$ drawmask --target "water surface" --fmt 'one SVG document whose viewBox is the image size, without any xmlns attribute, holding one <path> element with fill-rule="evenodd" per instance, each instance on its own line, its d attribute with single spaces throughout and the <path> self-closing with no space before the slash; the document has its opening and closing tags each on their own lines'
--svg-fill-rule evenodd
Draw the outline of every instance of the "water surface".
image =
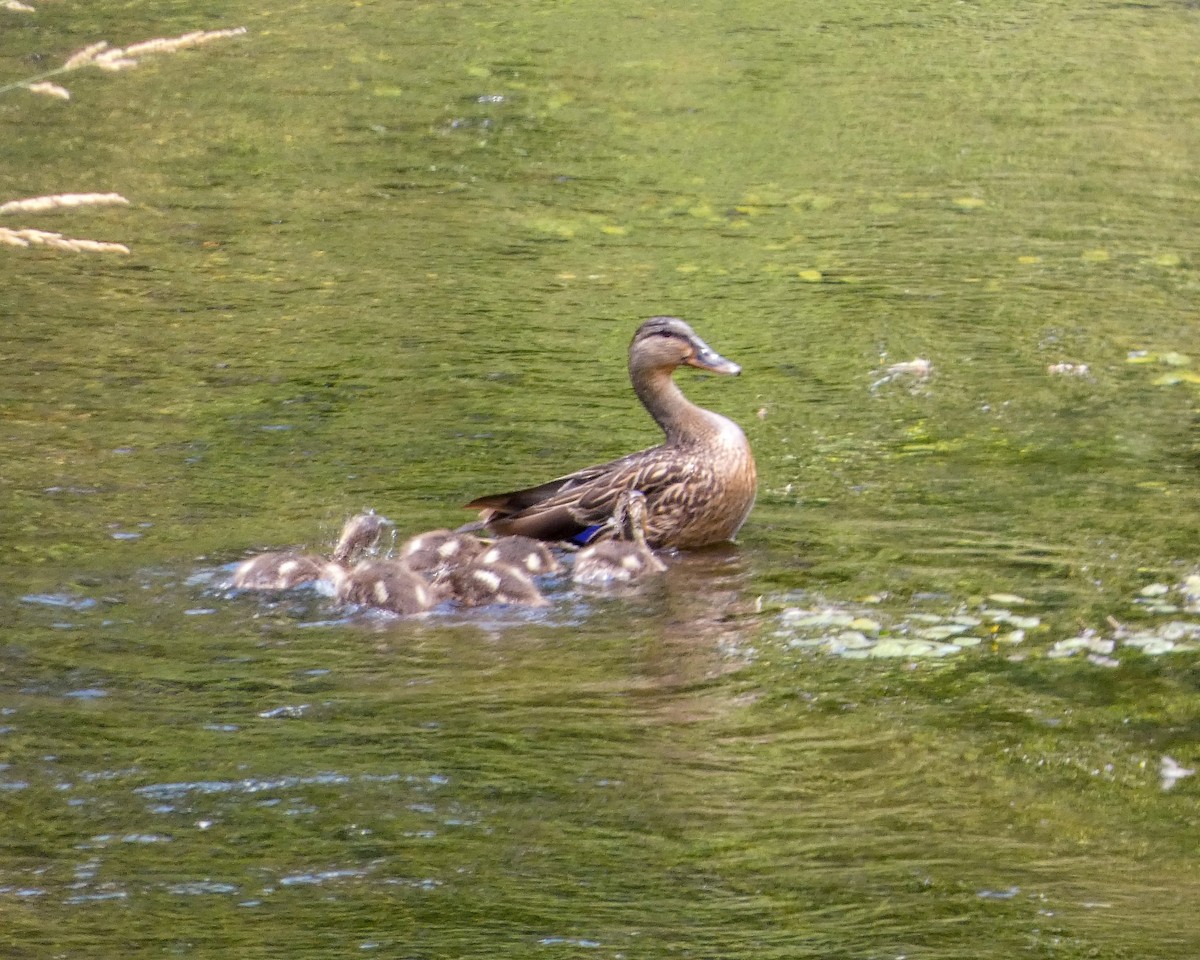
<svg viewBox="0 0 1200 960">
<path fill-rule="evenodd" d="M 1180 957 L 1196 953 L 1196 778 L 1162 779 L 1163 758 L 1198 766 L 1196 692 L 1196 408 L 1196 9 L 1185 3 L 920 4 L 900 12 L 868 4 L 470 4 L 347 6 L 49 4 L 3 15 L 2 78 L 29 76 L 101 37 L 115 44 L 245 24 L 246 36 L 152 59 L 123 74 L 69 73 L 70 102 L 0 94 L 0 200 L 59 192 L 120 191 L 132 205 L 5 217 L 2 224 L 127 243 L 130 256 L 4 249 L 0 613 L 0 937 L 8 956 L 139 956 L 660 957 Z M 552 583 L 550 612 L 445 612 L 409 621 L 353 615 L 315 594 L 235 598 L 219 587 L 225 566 L 257 548 L 328 544 L 345 516 L 371 505 L 412 531 L 459 522 L 462 501 L 636 449 L 656 439 L 626 384 L 623 351 L 642 317 L 679 314 L 746 371 L 739 380 L 679 374 L 688 395 L 744 424 L 761 467 L 762 494 L 736 548 L 676 559 L 664 581 L 632 596 L 594 597 Z M 928 378 L 887 371 L 915 357 L 932 362 Z"/>
</svg>

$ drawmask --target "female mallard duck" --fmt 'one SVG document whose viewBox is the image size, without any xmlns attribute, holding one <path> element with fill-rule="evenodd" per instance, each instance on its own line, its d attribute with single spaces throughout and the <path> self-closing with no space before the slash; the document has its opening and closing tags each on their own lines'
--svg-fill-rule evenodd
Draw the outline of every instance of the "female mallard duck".
<svg viewBox="0 0 1200 960">
<path fill-rule="evenodd" d="M 391 521 L 371 511 L 351 517 L 344 525 L 330 560 L 320 556 L 292 551 L 271 552 L 258 555 L 245 560 L 234 570 L 231 587 L 240 590 L 286 590 L 317 581 L 326 581 L 337 585 L 347 563 L 359 554 L 373 548 L 384 530 L 392 526 Z"/>
<path fill-rule="evenodd" d="M 667 568 L 660 558 L 647 546 L 645 538 L 646 498 L 638 491 L 631 491 L 623 497 L 618 505 L 616 525 L 620 539 L 601 540 L 584 547 L 576 556 L 571 576 L 576 583 L 595 586 L 635 583 L 649 576 L 664 572 Z"/>
<path fill-rule="evenodd" d="M 741 429 L 731 420 L 690 403 L 673 380 L 673 371 L 682 364 L 721 374 L 738 374 L 741 367 L 717 354 L 680 318 L 660 316 L 647 320 L 637 331 L 629 348 L 629 372 L 635 394 L 666 435 L 664 444 L 607 463 L 586 468 L 532 488 L 481 497 L 466 506 L 481 509 L 482 524 L 498 534 L 522 534 L 542 540 L 572 540 L 581 543 L 614 535 L 611 522 L 621 496 L 636 489 L 646 497 L 646 541 L 651 548 L 695 548 L 733 539 L 751 510 L 756 495 L 756 468 L 750 447 Z"/>
</svg>

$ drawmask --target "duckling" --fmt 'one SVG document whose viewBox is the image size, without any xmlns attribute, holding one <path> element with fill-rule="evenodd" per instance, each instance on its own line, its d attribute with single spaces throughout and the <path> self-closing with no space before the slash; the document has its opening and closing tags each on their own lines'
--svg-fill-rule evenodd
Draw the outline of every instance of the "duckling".
<svg viewBox="0 0 1200 960">
<path fill-rule="evenodd" d="M 479 561 L 486 564 L 504 563 L 522 570 L 531 576 L 539 576 L 557 573 L 561 570 L 561 565 L 544 543 L 533 538 L 520 535 L 512 535 L 499 538 L 479 556 Z"/>
<path fill-rule="evenodd" d="M 374 546 L 383 530 L 393 524 L 385 518 L 370 511 L 353 517 L 344 524 L 331 561 L 319 556 L 292 551 L 271 552 L 252 557 L 242 562 L 234 571 L 231 587 L 241 590 L 286 590 L 316 581 L 325 581 L 337 586 L 346 564 L 358 554 Z"/>
<path fill-rule="evenodd" d="M 344 524 L 331 558 L 338 563 L 347 563 L 358 554 L 371 549 L 376 545 L 385 530 L 394 529 L 394 522 L 378 514 L 372 509 L 351 518 Z"/>
<path fill-rule="evenodd" d="M 234 590 L 289 590 L 304 584 L 322 580 L 330 580 L 335 573 L 328 568 L 337 566 L 318 556 L 288 551 L 265 553 L 249 558 L 238 565 L 233 574 L 231 585 Z"/>
<path fill-rule="evenodd" d="M 646 544 L 645 527 L 647 514 L 644 494 L 634 490 L 624 494 L 620 501 L 614 518 L 617 522 L 618 536 L 629 535 L 630 539 L 609 539 L 594 543 L 584 548 L 577 554 L 572 573 L 573 580 L 581 584 L 599 586 L 633 583 L 664 571 L 668 568 Z"/>
<path fill-rule="evenodd" d="M 400 547 L 399 556 L 412 570 L 435 582 L 444 581 L 453 570 L 470 562 L 485 549 L 485 542 L 470 534 L 443 529 L 438 529 L 419 534 L 409 539 Z"/>
<path fill-rule="evenodd" d="M 351 569 L 344 570 L 337 585 L 337 596 L 340 601 L 368 606 L 403 615 L 422 614 L 438 604 L 441 598 L 439 592 L 403 562 L 396 560 L 372 560 L 362 562 Z"/>
<path fill-rule="evenodd" d="M 550 605 L 528 575 L 518 567 L 502 562 L 487 563 L 477 560 L 471 563 L 454 569 L 449 575 L 448 582 L 454 598 L 466 606 L 480 606 L 490 604 L 511 604 L 541 607 Z"/>
</svg>

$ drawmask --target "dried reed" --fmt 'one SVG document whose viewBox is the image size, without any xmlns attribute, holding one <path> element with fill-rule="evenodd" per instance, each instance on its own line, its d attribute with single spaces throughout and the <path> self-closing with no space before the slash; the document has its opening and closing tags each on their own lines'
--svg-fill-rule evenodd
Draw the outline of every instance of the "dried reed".
<svg viewBox="0 0 1200 960">
<path fill-rule="evenodd" d="M 90 66 L 110 72 L 128 69 L 138 65 L 139 57 L 159 53 L 171 53 L 217 40 L 242 35 L 248 31 L 245 27 L 194 31 L 172 38 L 156 38 L 135 43 L 127 47 L 110 47 L 106 40 L 88 45 L 71 56 L 60 67 L 23 80 L 0 86 L 0 95 L 20 88 L 65 99 L 71 98 L 69 92 L 63 87 L 42 82 L 51 77 Z M 4 0 L 11 4 L 17 0 Z"/>
<path fill-rule="evenodd" d="M 112 72 L 138 66 L 139 58 L 150 54 L 171 53 L 217 40 L 241 35 L 247 32 L 245 26 L 227 29 L 193 31 L 174 38 L 156 38 L 139 42 L 124 48 L 111 47 L 106 40 L 92 43 L 73 54 L 58 68 L 0 87 L 0 94 L 20 89 L 65 100 L 70 100 L 70 92 L 60 85 L 47 82 L 48 78 L 90 66 Z M 70 251 L 130 253 L 129 248 L 122 244 L 67 237 L 57 233 L 32 229 L 13 229 L 0 226 L 0 246 L 22 247 L 41 246 Z M 119 204 L 126 205 L 130 202 L 117 193 L 70 194 L 66 193 L 10 201 L 0 205 L 0 213 L 37 212 L 65 208 Z M 0 0 L 0 9 L 27 11 L 34 9 L 14 0 Z"/>
<path fill-rule="evenodd" d="M 41 246 L 77 252 L 109 252 L 130 253 L 129 248 L 122 244 L 77 238 L 68 238 L 59 233 L 30 229 L 16 230 L 0 226 L 0 245 L 20 247 Z M 14 200 L 0 205 L 0 214 L 24 212 L 43 212 L 49 210 L 87 206 L 128 205 L 129 201 L 118 193 L 67 193 Z"/>
<path fill-rule="evenodd" d="M 66 193 L 15 200 L 0 204 L 0 214 L 18 212 L 44 211 L 52 209 L 107 205 L 128 205 L 129 201 L 118 193 L 92 193 L 82 194 Z"/>
<path fill-rule="evenodd" d="M 16 230 L 0 227 L 0 245 L 27 247 L 33 245 L 77 252 L 109 252 L 130 253 L 129 248 L 122 244 L 83 239 L 69 238 L 57 233 L 28 229 Z"/>
<path fill-rule="evenodd" d="M 26 89 L 32 92 L 55 97 L 60 99 L 69 100 L 71 95 L 69 91 L 62 87 L 56 84 L 44 81 L 42 82 L 29 84 Z"/>
</svg>

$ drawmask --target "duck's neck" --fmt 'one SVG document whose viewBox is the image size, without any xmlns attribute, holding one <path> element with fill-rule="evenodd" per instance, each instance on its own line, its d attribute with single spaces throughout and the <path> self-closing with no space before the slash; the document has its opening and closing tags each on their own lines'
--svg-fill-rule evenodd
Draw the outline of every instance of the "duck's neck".
<svg viewBox="0 0 1200 960">
<path fill-rule="evenodd" d="M 640 401 L 664 432 L 669 444 L 684 445 L 703 440 L 714 432 L 714 415 L 688 400 L 673 379 L 671 369 L 659 367 L 641 368 L 631 365 L 630 372 L 633 387 Z"/>
</svg>

